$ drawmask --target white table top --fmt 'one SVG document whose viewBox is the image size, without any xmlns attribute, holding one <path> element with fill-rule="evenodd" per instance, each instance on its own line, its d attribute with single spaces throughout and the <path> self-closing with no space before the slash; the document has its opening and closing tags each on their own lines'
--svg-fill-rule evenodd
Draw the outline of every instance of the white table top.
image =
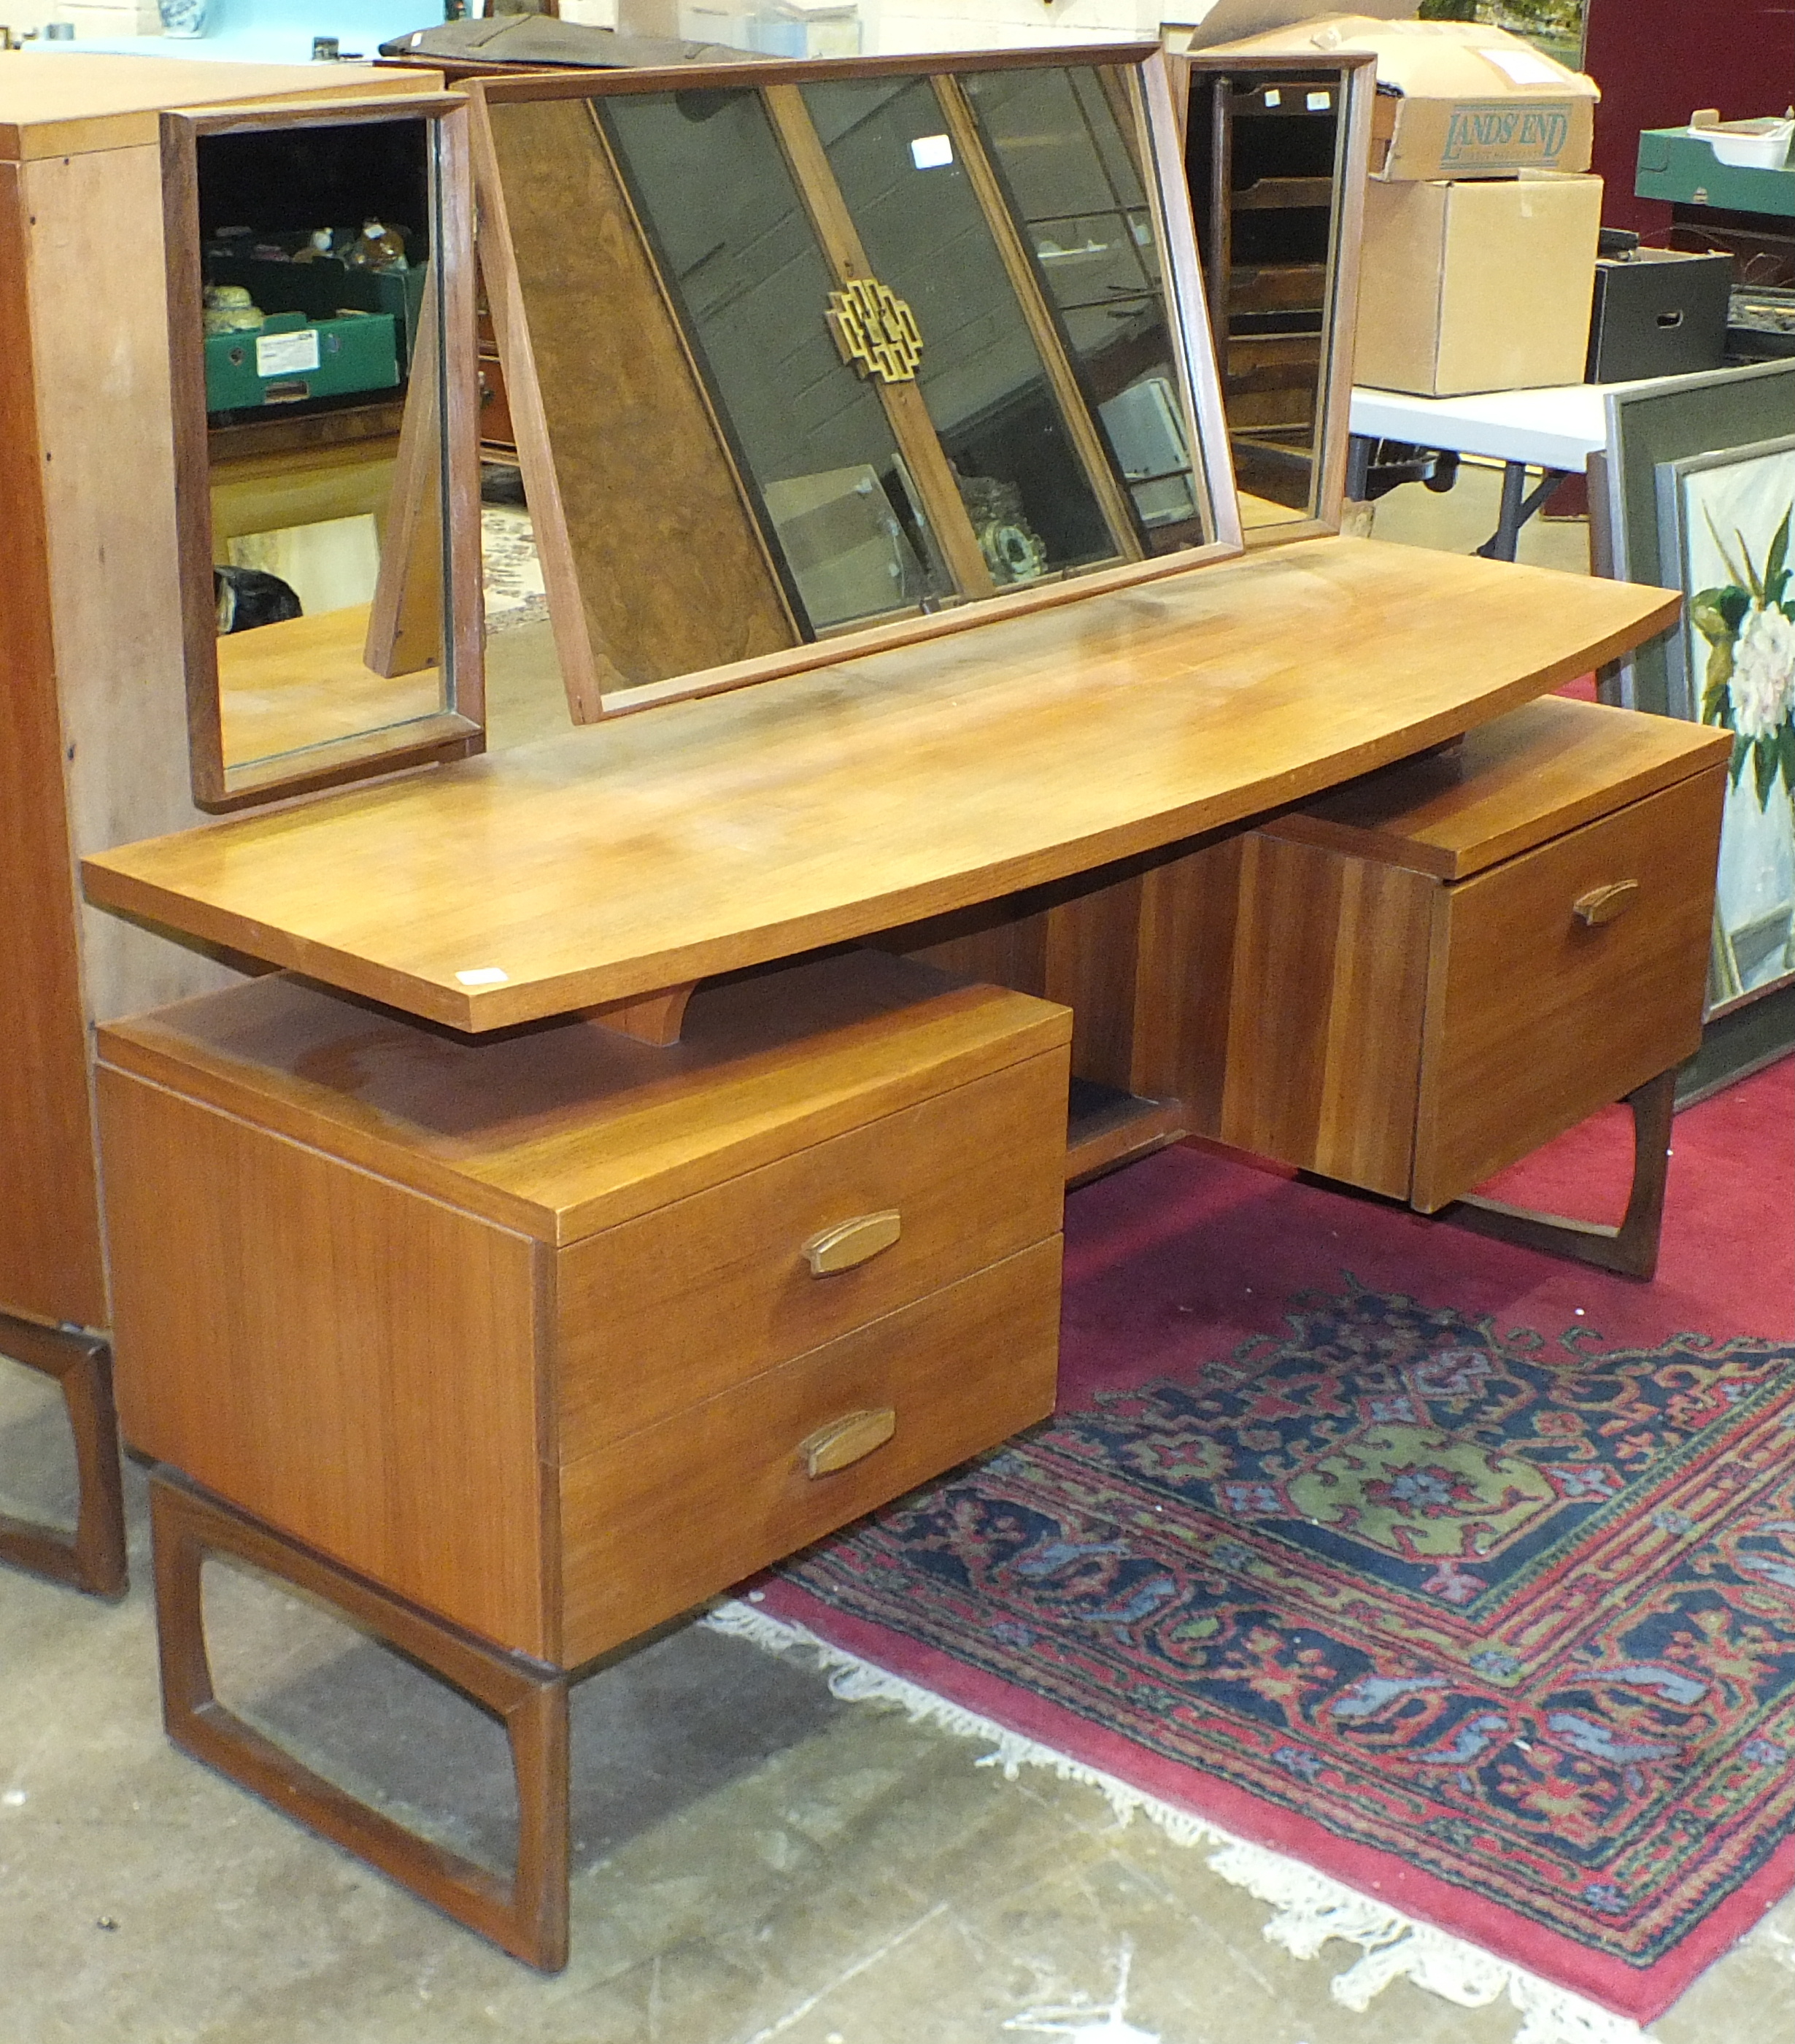
<svg viewBox="0 0 1795 2044">
<path fill-rule="evenodd" d="M 1636 387 L 1628 384 L 1604 386 L 1586 384 L 1432 398 L 1361 387 L 1352 390 L 1350 424 L 1352 432 L 1568 471 L 1582 471 L 1589 452 L 1602 449 L 1606 441 L 1605 401 L 1608 390 Z"/>
</svg>

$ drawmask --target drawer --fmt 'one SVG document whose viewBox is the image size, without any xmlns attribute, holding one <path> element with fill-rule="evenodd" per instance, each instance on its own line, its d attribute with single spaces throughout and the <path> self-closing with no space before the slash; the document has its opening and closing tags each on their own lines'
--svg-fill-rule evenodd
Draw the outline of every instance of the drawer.
<svg viewBox="0 0 1795 2044">
<path fill-rule="evenodd" d="M 515 433 L 509 412 L 508 394 L 501 362 L 496 356 L 481 355 L 478 362 L 479 402 L 478 432 L 481 444 L 515 449 Z"/>
<path fill-rule="evenodd" d="M 1714 766 L 1456 885 L 1442 888 L 1435 920 L 1417 1120 L 1413 1204 L 1434 1211 L 1550 1137 L 1693 1053 L 1700 1042 L 1724 768 Z M 1624 913 L 1595 928 L 1578 919 L 1573 905 L 1599 888 L 1634 880 Z"/>
<path fill-rule="evenodd" d="M 1068 1054 L 1059 1050 L 1028 1058 L 571 1246 L 556 1256 L 556 1344 L 559 1362 L 560 1461 L 571 1462 L 1056 1233 L 1062 1221 Z M 895 1211 L 900 1217 L 898 1239 L 852 1268 L 813 1277 L 803 1245 L 853 1218 Z"/>
<path fill-rule="evenodd" d="M 670 1617 L 1049 1414 L 1055 1402 L 1062 1247 L 1057 1235 L 855 1331 L 563 1469 L 560 1482 L 563 1593 L 562 1662 L 573 1666 Z M 895 1421 L 888 1439 L 845 1468 L 812 1477 L 800 1445 L 848 1414 L 889 1412 Z"/>
</svg>

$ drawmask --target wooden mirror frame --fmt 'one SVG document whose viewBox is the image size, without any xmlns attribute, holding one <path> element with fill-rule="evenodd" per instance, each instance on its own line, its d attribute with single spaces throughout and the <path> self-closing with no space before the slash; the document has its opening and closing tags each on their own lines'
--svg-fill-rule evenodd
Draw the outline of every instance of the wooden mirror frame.
<svg viewBox="0 0 1795 2044">
<path fill-rule="evenodd" d="M 1183 163 L 1181 122 L 1169 63 L 1156 44 L 1133 43 L 693 67 L 672 71 L 571 71 L 469 79 L 481 223 L 482 275 L 501 355 L 525 493 L 531 506 L 558 654 L 573 720 L 578 724 L 718 693 L 968 630 L 986 621 L 1070 603 L 1088 594 L 1146 583 L 1243 551 L 1237 503 Z M 886 77 L 932 77 L 1014 68 L 1124 67 L 1138 74 L 1145 190 L 1160 249 L 1169 336 L 1193 438 L 1193 474 L 1212 540 L 1178 551 L 1000 592 L 939 611 L 836 632 L 748 659 L 621 689 L 605 686 L 586 622 L 550 442 L 488 110 L 521 102 L 721 90 L 738 91 Z"/>
<path fill-rule="evenodd" d="M 1337 76 L 1342 97 L 1321 343 L 1322 367 L 1318 383 L 1313 515 L 1243 528 L 1243 543 L 1249 550 L 1339 532 L 1343 515 L 1349 440 L 1354 336 L 1358 312 L 1364 208 L 1377 88 L 1374 55 L 1324 51 L 1288 53 L 1195 51 L 1170 58 L 1181 81 L 1178 102 L 1187 139 L 1193 96 L 1207 79 L 1231 72 Z M 1205 277 L 1225 410 L 1227 332 L 1213 315 L 1214 279 Z"/>
<path fill-rule="evenodd" d="M 195 805 L 214 813 L 482 751 L 485 737 L 471 190 L 467 102 L 456 93 L 433 92 L 335 102 L 287 102 L 162 115 L 161 136 L 177 534 L 191 779 Z M 430 174 L 435 208 L 432 252 L 441 398 L 439 430 L 444 589 L 442 663 L 446 704 L 435 713 L 233 767 L 225 763 L 213 562 L 211 489 L 202 334 L 203 281 L 198 147 L 201 137 L 295 127 L 338 128 L 417 120 L 434 133 Z"/>
</svg>

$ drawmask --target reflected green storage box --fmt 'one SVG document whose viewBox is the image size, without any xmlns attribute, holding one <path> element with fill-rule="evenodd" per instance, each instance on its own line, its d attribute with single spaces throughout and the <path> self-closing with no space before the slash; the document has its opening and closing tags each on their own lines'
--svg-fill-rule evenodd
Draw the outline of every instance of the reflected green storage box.
<svg viewBox="0 0 1795 2044">
<path fill-rule="evenodd" d="M 253 302 L 269 315 L 298 312 L 315 322 L 353 312 L 391 315 L 395 323 L 395 341 L 402 375 L 408 371 L 409 352 L 418 325 L 429 266 L 419 263 L 404 271 L 352 268 L 333 257 L 305 262 L 215 255 L 208 251 L 204 270 L 207 284 L 238 284 L 250 289 Z M 352 230 L 340 230 L 340 239 L 352 239 Z"/>
<path fill-rule="evenodd" d="M 302 312 L 272 313 L 258 331 L 208 336 L 204 344 L 207 411 L 212 413 L 261 408 L 325 397 L 394 388 L 400 381 L 394 318 L 386 313 L 310 320 Z"/>
</svg>

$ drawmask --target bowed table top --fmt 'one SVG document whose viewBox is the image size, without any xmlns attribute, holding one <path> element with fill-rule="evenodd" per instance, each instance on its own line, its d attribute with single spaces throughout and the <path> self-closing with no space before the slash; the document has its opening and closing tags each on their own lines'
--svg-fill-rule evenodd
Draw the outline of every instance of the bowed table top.
<svg viewBox="0 0 1795 2044">
<path fill-rule="evenodd" d="M 455 1028 L 479 1032 L 620 1001 L 967 906 L 1242 822 L 1454 737 L 1627 651 L 1673 621 L 1679 599 L 1664 591 L 1365 540 L 1316 539 L 725 694 L 667 705 L 517 749 L 106 852 L 83 863 L 89 898 Z"/>
</svg>

